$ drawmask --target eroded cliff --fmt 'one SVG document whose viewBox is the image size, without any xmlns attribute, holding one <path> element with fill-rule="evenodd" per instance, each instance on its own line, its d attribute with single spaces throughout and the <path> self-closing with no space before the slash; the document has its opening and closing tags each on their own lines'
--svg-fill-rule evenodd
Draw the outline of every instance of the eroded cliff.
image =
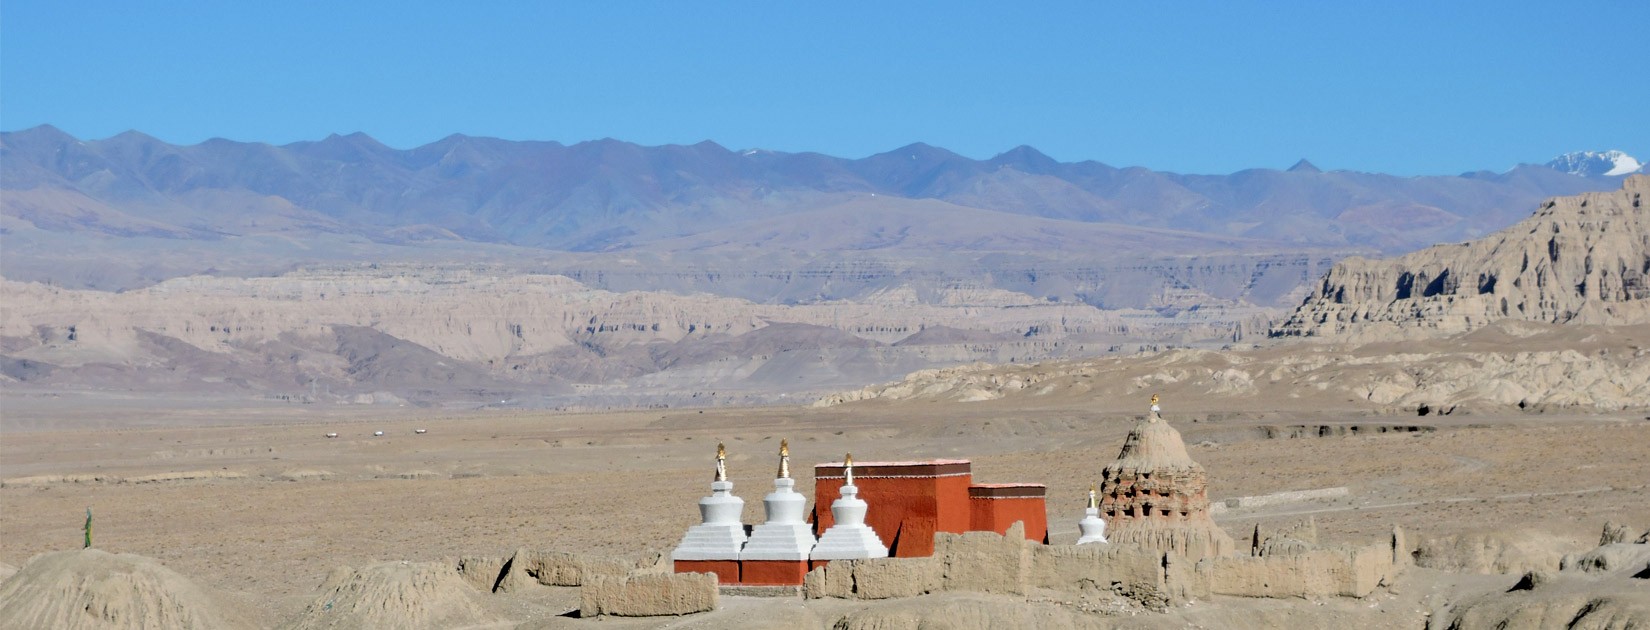
<svg viewBox="0 0 1650 630">
<path fill-rule="evenodd" d="M 1650 322 L 1650 212 L 1642 201 L 1650 189 L 1650 175 L 1628 177 L 1620 191 L 1548 199 L 1532 217 L 1483 239 L 1459 244 L 1440 245 L 1392 259 L 1349 258 L 1336 265 L 1294 314 L 1271 332 L 1275 336 L 1352 336 L 1366 340 L 1463 332 L 1506 318 L 1545 322 L 1614 325 Z"/>
</svg>

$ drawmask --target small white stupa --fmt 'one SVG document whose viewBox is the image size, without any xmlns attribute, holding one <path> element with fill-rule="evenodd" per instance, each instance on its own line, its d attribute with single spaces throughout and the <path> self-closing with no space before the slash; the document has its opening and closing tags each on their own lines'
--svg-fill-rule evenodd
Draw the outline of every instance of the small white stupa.
<svg viewBox="0 0 1650 630">
<path fill-rule="evenodd" d="M 811 554 L 812 560 L 838 560 L 888 557 L 888 550 L 874 530 L 864 522 L 868 507 L 866 502 L 857 497 L 857 488 L 854 484 L 851 452 L 846 457 L 844 463 L 844 484 L 840 489 L 840 497 L 832 503 L 831 510 L 835 524 L 821 535 Z"/>
<path fill-rule="evenodd" d="M 764 497 L 766 521 L 754 528 L 739 557 L 741 561 L 764 560 L 791 561 L 806 561 L 816 541 L 806 520 L 806 498 L 794 490 L 795 481 L 790 476 L 788 442 L 782 439 L 780 450 L 780 464 L 773 491 Z"/>
<path fill-rule="evenodd" d="M 742 499 L 731 494 L 733 483 L 727 480 L 725 446 L 718 443 L 715 478 L 711 484 L 712 494 L 699 500 L 702 523 L 690 528 L 671 556 L 672 560 L 738 560 L 746 538 L 745 529 L 741 519 L 744 503 Z"/>
<path fill-rule="evenodd" d="M 1084 518 L 1078 523 L 1082 535 L 1075 544 L 1079 545 L 1093 543 L 1106 543 L 1107 541 L 1104 535 L 1106 525 L 1104 520 L 1100 518 L 1096 487 L 1092 483 L 1088 496 L 1088 500 Z"/>
</svg>

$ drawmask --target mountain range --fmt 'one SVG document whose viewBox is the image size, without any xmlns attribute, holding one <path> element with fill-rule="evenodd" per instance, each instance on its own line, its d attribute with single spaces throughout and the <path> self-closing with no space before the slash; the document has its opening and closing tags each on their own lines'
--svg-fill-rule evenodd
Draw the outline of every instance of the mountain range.
<svg viewBox="0 0 1650 630">
<path fill-rule="evenodd" d="M 1649 172 L 1646 165 L 1639 162 L 1636 158 L 1618 150 L 1612 150 L 1601 152 L 1584 151 L 1568 153 L 1557 157 L 1546 164 L 1549 168 L 1580 176 L 1623 176 L 1632 174 Z"/>
<path fill-rule="evenodd" d="M 859 386 L 915 370 L 984 360 L 1010 363 L 1184 346 L 1219 348 L 1266 330 L 1310 294 L 1327 269 L 1349 255 L 1400 251 L 1504 228 L 1556 195 L 1621 188 L 1622 177 L 1571 173 L 1540 165 L 1446 177 L 1408 177 L 1323 170 L 1304 159 L 1288 170 L 1252 169 L 1228 175 L 1185 175 L 1087 162 L 1061 163 L 1025 146 L 983 161 L 920 144 L 861 159 L 725 149 L 714 144 L 648 147 L 610 140 L 567 145 L 456 136 L 412 150 L 391 149 L 362 134 L 277 146 L 216 140 L 179 147 L 134 132 L 89 142 L 43 127 L 0 135 L 0 302 L 0 382 L 30 390 L 145 391 L 309 401 L 532 401 L 536 405 L 695 404 L 777 399 Z"/>
<path fill-rule="evenodd" d="M 1396 252 L 1488 233 L 1519 219 L 1544 197 L 1615 188 L 1620 181 L 1598 172 L 1588 158 L 1445 177 L 1406 177 L 1319 169 L 1304 160 L 1289 170 L 1251 169 L 1227 175 L 1187 175 L 1093 162 L 1061 163 L 1025 145 L 981 161 L 921 143 L 860 159 L 756 150 L 732 151 L 711 142 L 648 147 L 607 139 L 569 145 L 454 135 L 407 151 L 391 148 L 362 133 L 278 146 L 216 139 L 189 146 L 172 145 L 135 131 L 102 140 L 83 141 L 47 125 L 0 135 L 0 186 L 8 235 L 25 229 L 200 241 L 273 234 L 291 238 L 354 237 L 381 244 L 460 242 L 574 252 L 639 251 L 733 251 L 775 246 L 804 251 L 960 250 L 977 251 L 1075 250 L 1105 242 L 1142 244 L 1138 227 L 1181 232 L 1198 239 L 1192 251 L 1316 247 Z"/>
</svg>

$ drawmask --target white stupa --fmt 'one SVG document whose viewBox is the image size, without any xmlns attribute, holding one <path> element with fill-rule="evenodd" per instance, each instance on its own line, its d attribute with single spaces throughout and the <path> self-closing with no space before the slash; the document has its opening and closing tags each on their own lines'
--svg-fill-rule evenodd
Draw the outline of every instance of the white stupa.
<svg viewBox="0 0 1650 630">
<path fill-rule="evenodd" d="M 1106 526 L 1105 521 L 1099 517 L 1099 506 L 1097 498 L 1096 488 L 1091 484 L 1085 516 L 1078 524 L 1082 535 L 1075 544 L 1079 545 L 1093 543 L 1106 543 L 1107 541 L 1104 535 Z"/>
<path fill-rule="evenodd" d="M 731 494 L 733 483 L 727 480 L 725 446 L 718 444 L 715 478 L 711 485 L 712 495 L 703 498 L 699 501 L 702 523 L 690 528 L 671 555 L 672 560 L 737 560 L 746 540 L 745 527 L 740 520 L 745 502 L 740 498 Z"/>
<path fill-rule="evenodd" d="M 857 488 L 853 482 L 852 453 L 845 458 L 844 475 L 844 484 L 840 489 L 840 498 L 833 502 L 831 509 L 835 524 L 820 536 L 818 543 L 812 550 L 811 560 L 838 560 L 888 557 L 888 550 L 874 530 L 864 522 L 868 507 L 866 502 L 857 497 Z"/>
<path fill-rule="evenodd" d="M 739 557 L 741 561 L 777 560 L 782 561 L 806 561 L 816 542 L 809 525 L 805 520 L 806 498 L 794 490 L 795 481 L 790 477 L 788 443 L 782 439 L 780 453 L 780 465 L 777 477 L 774 482 L 774 491 L 764 497 L 766 521 L 754 528 Z"/>
</svg>

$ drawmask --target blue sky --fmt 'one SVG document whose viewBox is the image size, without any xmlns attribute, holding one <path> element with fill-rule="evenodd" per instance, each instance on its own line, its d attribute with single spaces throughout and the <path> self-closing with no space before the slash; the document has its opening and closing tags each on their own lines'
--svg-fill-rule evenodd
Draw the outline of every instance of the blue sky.
<svg viewBox="0 0 1650 630">
<path fill-rule="evenodd" d="M 394 147 L 413 147 L 454 133 L 572 142 L 609 137 L 646 144 L 717 142 L 734 149 L 754 147 L 860 157 L 922 140 L 979 159 L 1027 143 L 1062 161 L 1090 160 L 1182 172 L 1223 173 L 1249 167 L 1284 168 L 1303 156 L 1322 167 L 1409 174 L 1447 174 L 1543 161 L 1563 151 L 1617 148 L 1650 159 L 1647 2 L 1082 2 L 1078 3 L 772 2 L 79 2 L 6 0 L 0 7 L 0 129 L 17 130 L 48 122 L 82 138 L 103 138 L 131 128 L 183 145 L 213 137 L 283 143 L 361 130 Z"/>
</svg>

